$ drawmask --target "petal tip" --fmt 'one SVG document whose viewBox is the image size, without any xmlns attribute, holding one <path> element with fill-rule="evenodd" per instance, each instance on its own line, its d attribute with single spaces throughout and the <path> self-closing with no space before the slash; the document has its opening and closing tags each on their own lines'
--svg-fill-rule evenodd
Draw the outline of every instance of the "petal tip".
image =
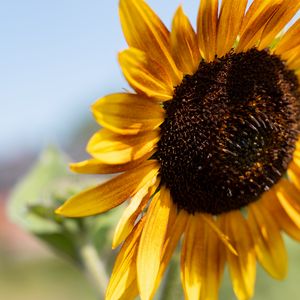
<svg viewBox="0 0 300 300">
<path fill-rule="evenodd" d="M 79 163 L 71 163 L 69 164 L 69 168 L 72 172 L 76 172 L 78 164 Z"/>
<path fill-rule="evenodd" d="M 112 245 L 112 250 L 115 250 L 120 244 L 117 240 L 113 240 Z"/>
<path fill-rule="evenodd" d="M 59 215 L 64 216 L 63 207 L 63 205 L 61 206 L 56 209 L 55 210 L 55 214 Z"/>
<path fill-rule="evenodd" d="M 72 213 L 72 209 L 71 211 L 70 209 L 66 207 L 66 202 L 63 204 L 54 211 L 56 215 L 62 216 L 65 217 L 73 218 L 78 217 L 76 214 Z"/>
</svg>

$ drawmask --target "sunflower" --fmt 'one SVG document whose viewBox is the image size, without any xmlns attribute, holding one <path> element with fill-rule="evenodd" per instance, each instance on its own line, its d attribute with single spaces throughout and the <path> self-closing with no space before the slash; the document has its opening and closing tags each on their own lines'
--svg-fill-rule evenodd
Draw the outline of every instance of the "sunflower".
<svg viewBox="0 0 300 300">
<path fill-rule="evenodd" d="M 124 75 L 134 92 L 111 94 L 97 101 L 92 107 L 95 118 L 102 127 L 90 140 L 87 147 L 92 159 L 70 165 L 73 172 L 99 174 L 120 173 L 108 182 L 85 190 L 71 198 L 57 210 L 58 214 L 70 217 L 83 217 L 102 213 L 119 205 L 128 200 L 128 204 L 116 228 L 113 240 L 113 249 L 121 245 L 106 294 L 106 299 L 133 299 L 138 295 L 144 300 L 152 299 L 174 250 L 181 243 L 181 280 L 186 299 L 218 300 L 218 292 L 225 265 L 228 265 L 234 292 L 239 300 L 253 297 L 257 260 L 274 279 L 283 279 L 287 272 L 287 257 L 282 232 L 300 241 L 300 152 L 299 130 L 300 110 L 300 21 L 295 22 L 285 33 L 281 32 L 300 7 L 300 0 L 254 0 L 247 9 L 247 0 L 223 0 L 221 5 L 215 0 L 202 0 L 199 8 L 196 33 L 181 6 L 176 11 L 170 32 L 143 0 L 120 0 L 121 23 L 129 48 L 119 54 L 119 61 Z"/>
</svg>

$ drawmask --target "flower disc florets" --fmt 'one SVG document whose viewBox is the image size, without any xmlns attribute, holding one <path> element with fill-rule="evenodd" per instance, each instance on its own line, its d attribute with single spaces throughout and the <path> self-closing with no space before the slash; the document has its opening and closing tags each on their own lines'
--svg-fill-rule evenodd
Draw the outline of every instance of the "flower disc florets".
<svg viewBox="0 0 300 300">
<path fill-rule="evenodd" d="M 243 53 L 230 53 L 209 63 L 203 61 L 194 75 L 187 75 L 176 89 L 172 100 L 165 103 L 166 118 L 161 127 L 161 137 L 156 155 L 161 164 L 160 174 L 163 182 L 170 189 L 173 201 L 181 208 L 191 213 L 202 212 L 218 214 L 240 208 L 258 199 L 260 195 L 274 185 L 285 173 L 294 151 L 298 134 L 300 114 L 299 109 L 300 98 L 298 90 L 299 84 L 294 72 L 288 69 L 279 57 L 268 52 L 252 49 Z"/>
</svg>

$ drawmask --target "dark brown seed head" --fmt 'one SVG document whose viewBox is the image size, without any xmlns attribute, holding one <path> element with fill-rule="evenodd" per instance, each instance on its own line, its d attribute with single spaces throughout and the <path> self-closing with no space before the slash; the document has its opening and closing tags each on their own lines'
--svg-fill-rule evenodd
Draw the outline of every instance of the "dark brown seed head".
<svg viewBox="0 0 300 300">
<path fill-rule="evenodd" d="M 256 49 L 252 49 L 244 53 L 231 53 L 210 63 L 201 62 L 196 73 L 191 76 L 185 76 L 182 82 L 175 90 L 173 99 L 165 104 L 166 118 L 161 127 L 161 137 L 156 155 L 161 165 L 160 173 L 162 181 L 171 191 L 172 198 L 179 208 L 191 213 L 204 212 L 214 215 L 240 208 L 258 199 L 261 194 L 272 187 L 285 173 L 294 151 L 299 129 L 300 109 L 299 84 L 294 72 L 288 69 L 280 57 Z"/>
</svg>

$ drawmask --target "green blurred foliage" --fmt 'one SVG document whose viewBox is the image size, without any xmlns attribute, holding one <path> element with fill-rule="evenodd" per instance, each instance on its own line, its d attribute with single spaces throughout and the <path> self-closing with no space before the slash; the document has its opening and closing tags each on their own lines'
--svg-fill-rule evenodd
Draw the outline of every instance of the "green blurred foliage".
<svg viewBox="0 0 300 300">
<path fill-rule="evenodd" d="M 87 186 L 96 184 L 103 179 L 95 177 L 83 176 L 72 174 L 68 171 L 68 163 L 69 159 L 57 149 L 53 147 L 48 147 L 41 155 L 37 162 L 32 169 L 18 185 L 13 192 L 9 202 L 8 211 L 11 219 L 16 223 L 42 240 L 61 253 L 68 256 L 75 262 L 80 261 L 78 251 L 80 245 L 88 240 L 93 243 L 100 254 L 104 248 L 110 248 L 112 229 L 117 222 L 121 209 L 116 209 L 100 216 L 81 219 L 64 218 L 55 214 L 54 211 L 58 207 L 71 196 L 82 189 Z"/>
<path fill-rule="evenodd" d="M 113 230 L 120 216 L 123 207 L 117 208 L 99 216 L 84 218 L 66 218 L 56 215 L 53 211 L 71 196 L 88 186 L 99 184 L 106 178 L 99 176 L 83 176 L 72 174 L 68 171 L 68 158 L 62 153 L 54 147 L 50 147 L 43 152 L 37 162 L 30 171 L 16 187 L 11 196 L 8 207 L 8 211 L 12 220 L 24 229 L 34 235 L 48 245 L 58 254 L 82 269 L 82 273 L 95 272 L 86 268 L 93 268 L 93 264 L 85 262 L 88 259 L 94 260 L 95 264 L 101 263 L 103 270 L 107 274 L 101 275 L 101 269 L 98 275 L 103 277 L 103 282 L 107 281 L 108 274 L 110 274 L 115 256 L 115 251 L 111 251 L 111 245 Z M 87 252 L 92 257 L 87 257 Z M 102 296 L 104 291 L 102 286 Z"/>
<path fill-rule="evenodd" d="M 32 168 L 28 175 L 19 183 L 13 192 L 9 201 L 8 212 L 11 219 L 20 226 L 29 231 L 35 233 L 51 233 L 59 231 L 59 225 L 50 218 L 40 215 L 42 214 L 46 215 L 48 213 L 50 216 L 53 212 L 46 208 L 50 208 L 53 207 L 52 197 L 53 191 L 57 191 L 62 182 L 68 181 L 71 177 L 67 170 L 66 165 L 67 160 L 56 148 L 50 147 L 40 157 L 37 163 Z"/>
<path fill-rule="evenodd" d="M 5 300 L 54 300 L 100 300 L 96 292 L 91 283 L 85 279 L 79 269 L 74 267 L 70 264 L 61 259 L 53 257 L 40 257 L 33 259 L 19 259 L 11 254 L 0 253 L 0 299 Z"/>
</svg>

